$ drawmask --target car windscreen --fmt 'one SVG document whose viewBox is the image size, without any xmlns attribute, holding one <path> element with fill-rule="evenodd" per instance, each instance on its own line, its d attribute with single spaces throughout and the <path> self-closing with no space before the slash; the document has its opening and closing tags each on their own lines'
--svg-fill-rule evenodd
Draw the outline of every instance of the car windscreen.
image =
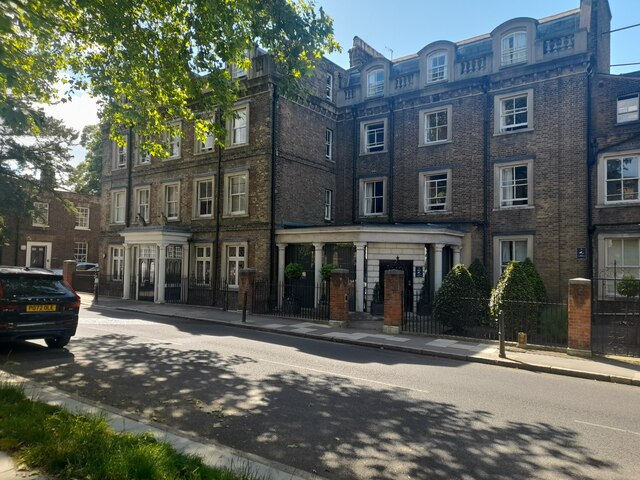
<svg viewBox="0 0 640 480">
<path fill-rule="evenodd" d="M 17 276 L 13 277 L 6 277 L 0 278 L 0 288 L 3 292 L 3 298 L 13 298 L 25 296 L 60 296 L 70 294 L 69 289 L 64 285 L 61 279 L 32 276 Z"/>
</svg>

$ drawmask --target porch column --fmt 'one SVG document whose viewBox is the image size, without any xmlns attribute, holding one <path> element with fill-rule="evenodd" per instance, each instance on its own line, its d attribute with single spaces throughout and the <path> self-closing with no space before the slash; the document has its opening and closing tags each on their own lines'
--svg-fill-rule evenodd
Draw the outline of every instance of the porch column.
<svg viewBox="0 0 640 480">
<path fill-rule="evenodd" d="M 453 262 L 454 266 L 460 264 L 461 262 L 461 247 L 459 246 L 455 246 L 455 245 L 451 247 L 453 252 Z"/>
<path fill-rule="evenodd" d="M 441 286 L 442 282 L 442 265 L 443 257 L 442 253 L 445 245 L 443 244 L 434 244 L 434 254 L 435 252 L 434 261 L 434 291 L 437 292 Z"/>
<path fill-rule="evenodd" d="M 356 312 L 364 312 L 364 274 L 365 250 L 366 242 L 355 242 L 354 244 L 356 248 L 356 278 L 355 290 L 356 305 L 355 303 Z"/>
<path fill-rule="evenodd" d="M 189 264 L 189 246 L 190 245 L 186 244 L 181 245 L 182 253 L 181 276 L 180 280 L 181 288 L 181 300 L 188 303 Z"/>
<path fill-rule="evenodd" d="M 124 258 L 123 281 L 123 299 L 131 299 L 131 281 L 133 260 L 132 257 L 132 246 L 129 244 L 124 244 Z"/>
<path fill-rule="evenodd" d="M 313 243 L 314 249 L 314 284 L 315 288 L 314 292 L 315 305 L 318 305 L 320 299 L 322 280 L 321 274 L 322 262 L 322 258 L 324 243 Z"/>
<path fill-rule="evenodd" d="M 165 303 L 165 292 L 166 270 L 165 272 L 166 264 L 166 249 L 167 245 L 163 243 L 159 245 L 159 252 L 158 259 L 156 267 L 157 277 L 157 290 L 156 303 Z"/>
<path fill-rule="evenodd" d="M 278 307 L 281 308 L 284 294 L 283 290 L 284 286 L 285 272 L 285 251 L 287 244 L 277 244 L 278 252 L 278 269 L 277 276 L 278 298 Z"/>
</svg>

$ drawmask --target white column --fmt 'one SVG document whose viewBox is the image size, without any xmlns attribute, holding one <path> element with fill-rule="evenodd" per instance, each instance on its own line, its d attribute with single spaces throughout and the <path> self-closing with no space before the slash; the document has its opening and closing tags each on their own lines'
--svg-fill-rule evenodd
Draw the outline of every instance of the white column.
<svg viewBox="0 0 640 480">
<path fill-rule="evenodd" d="M 365 253 L 366 242 L 355 242 L 354 244 L 356 248 L 356 282 L 355 286 L 356 308 L 356 312 L 360 312 L 364 311 L 364 275 Z"/>
<path fill-rule="evenodd" d="M 182 255 L 181 276 L 180 280 L 181 282 L 181 300 L 186 302 L 188 301 L 189 263 L 189 244 L 183 244 L 181 248 L 182 248 Z"/>
<path fill-rule="evenodd" d="M 278 306 L 282 308 L 282 302 L 284 294 L 285 266 L 285 251 L 287 244 L 277 244 L 278 252 L 278 273 L 277 277 L 278 293 Z"/>
<path fill-rule="evenodd" d="M 315 305 L 318 305 L 320 300 L 322 279 L 321 274 L 322 262 L 322 258 L 324 243 L 313 243 L 314 249 L 314 282 L 315 288 L 314 292 Z"/>
<path fill-rule="evenodd" d="M 437 292 L 441 286 L 443 277 L 442 272 L 442 265 L 443 257 L 442 253 L 445 245 L 443 244 L 434 244 L 434 291 Z"/>
<path fill-rule="evenodd" d="M 163 243 L 159 245 L 159 254 L 157 257 L 156 269 L 157 275 L 157 282 L 156 286 L 157 288 L 156 303 L 165 303 L 165 277 L 166 273 L 165 269 L 166 265 L 166 249 L 167 245 Z"/>
<path fill-rule="evenodd" d="M 131 299 L 131 287 L 132 265 L 132 248 L 130 244 L 124 244 L 124 258 L 123 281 L 123 299 Z"/>
<path fill-rule="evenodd" d="M 459 246 L 455 246 L 455 245 L 451 247 L 453 252 L 453 262 L 454 266 L 460 264 L 461 262 L 461 247 Z"/>
</svg>

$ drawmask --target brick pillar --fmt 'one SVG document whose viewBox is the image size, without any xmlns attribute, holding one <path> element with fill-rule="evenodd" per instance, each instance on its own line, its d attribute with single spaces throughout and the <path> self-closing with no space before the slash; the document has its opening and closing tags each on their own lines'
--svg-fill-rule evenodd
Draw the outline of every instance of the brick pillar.
<svg viewBox="0 0 640 480">
<path fill-rule="evenodd" d="M 347 324 L 349 314 L 348 301 L 349 281 L 348 270 L 344 269 L 334 269 L 331 273 L 330 287 L 329 316 L 329 324 L 333 327 L 345 328 Z"/>
<path fill-rule="evenodd" d="M 238 303 L 240 307 L 243 307 L 245 294 L 246 292 L 247 300 L 247 311 L 251 312 L 252 310 L 255 286 L 256 269 L 252 268 L 248 268 L 239 270 L 239 278 Z"/>
<path fill-rule="evenodd" d="M 403 317 L 404 293 L 404 272 L 400 270 L 386 270 L 384 277 L 384 321 L 383 332 L 390 334 L 399 334 Z"/>
<path fill-rule="evenodd" d="M 77 262 L 74 260 L 63 260 L 63 278 L 73 289 L 73 278 L 76 271 L 76 266 Z"/>
<path fill-rule="evenodd" d="M 568 295 L 568 344 L 567 353 L 572 355 L 585 356 L 591 357 L 591 328 L 592 316 L 591 281 L 587 279 L 577 278 L 569 280 Z"/>
</svg>

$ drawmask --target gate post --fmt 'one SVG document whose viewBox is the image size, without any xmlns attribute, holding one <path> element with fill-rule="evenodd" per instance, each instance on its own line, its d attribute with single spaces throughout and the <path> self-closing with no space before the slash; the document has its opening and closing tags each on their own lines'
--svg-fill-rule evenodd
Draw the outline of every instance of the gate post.
<svg viewBox="0 0 640 480">
<path fill-rule="evenodd" d="M 400 270 L 387 270 L 384 274 L 384 319 L 383 332 L 387 334 L 398 334 L 400 333 L 404 310 L 404 271 Z"/>
<path fill-rule="evenodd" d="M 256 268 L 248 268 L 244 269 L 240 269 L 239 274 L 238 303 L 242 306 L 246 295 L 247 306 L 249 311 L 253 312 L 253 302 L 255 286 Z"/>
<path fill-rule="evenodd" d="M 331 271 L 331 278 L 329 306 L 329 325 L 333 327 L 342 328 L 347 326 L 349 313 L 348 302 L 349 281 L 348 270 L 344 269 L 335 269 Z"/>
<path fill-rule="evenodd" d="M 73 280 L 74 276 L 76 272 L 76 268 L 77 262 L 74 260 L 63 260 L 63 279 L 74 289 Z"/>
<path fill-rule="evenodd" d="M 592 353 L 591 348 L 592 303 L 592 294 L 591 283 L 590 279 L 577 278 L 569 280 L 568 295 L 568 343 L 567 354 L 587 357 L 591 357 Z"/>
</svg>

